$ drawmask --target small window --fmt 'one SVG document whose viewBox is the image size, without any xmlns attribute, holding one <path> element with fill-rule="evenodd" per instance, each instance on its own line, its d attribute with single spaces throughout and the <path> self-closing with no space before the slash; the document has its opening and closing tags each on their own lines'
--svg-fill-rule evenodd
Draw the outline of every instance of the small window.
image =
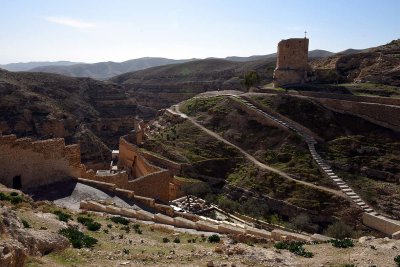
<svg viewBox="0 0 400 267">
<path fill-rule="evenodd" d="M 15 189 L 21 189 L 22 187 L 22 182 L 21 177 L 19 174 L 18 176 L 14 176 L 13 179 L 12 183 L 13 182 L 12 188 L 13 187 Z"/>
</svg>

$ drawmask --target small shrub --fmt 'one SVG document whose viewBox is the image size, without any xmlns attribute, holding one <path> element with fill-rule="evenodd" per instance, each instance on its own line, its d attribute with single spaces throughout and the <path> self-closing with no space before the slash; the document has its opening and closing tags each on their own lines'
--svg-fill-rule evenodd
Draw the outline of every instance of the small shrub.
<svg viewBox="0 0 400 267">
<path fill-rule="evenodd" d="M 130 230 L 129 226 L 123 226 L 119 229 L 126 231 L 124 232 L 129 233 L 130 231 Z"/>
<path fill-rule="evenodd" d="M 219 235 L 214 234 L 208 237 L 208 242 L 213 243 L 219 243 L 220 241 L 220 239 Z"/>
<path fill-rule="evenodd" d="M 394 262 L 395 262 L 397 267 L 400 267 L 400 255 L 399 255 L 394 258 Z"/>
<path fill-rule="evenodd" d="M 23 200 L 22 196 L 18 195 L 16 196 L 11 196 L 10 198 L 10 202 L 13 204 L 17 204 L 23 202 Z"/>
<path fill-rule="evenodd" d="M 97 231 L 101 228 L 101 224 L 97 222 L 91 222 L 86 225 L 88 230 L 91 231 Z"/>
<path fill-rule="evenodd" d="M 22 220 L 22 225 L 23 223 L 24 228 L 31 228 L 30 224 L 25 220 Z"/>
<path fill-rule="evenodd" d="M 167 238 L 165 236 L 162 240 L 163 243 L 168 243 L 171 241 Z"/>
<path fill-rule="evenodd" d="M 112 224 L 107 224 L 107 226 L 110 230 L 112 228 Z"/>
<path fill-rule="evenodd" d="M 89 223 L 93 223 L 93 219 L 88 217 L 79 216 L 77 219 L 77 221 L 83 225 L 87 226 Z"/>
<path fill-rule="evenodd" d="M 70 220 L 72 220 L 72 216 L 71 215 L 58 210 L 53 212 L 53 213 L 58 216 L 58 218 L 60 221 L 67 222 Z"/>
<path fill-rule="evenodd" d="M 333 224 L 328 226 L 327 230 L 325 231 L 325 235 L 332 237 L 336 239 L 342 239 L 351 237 L 353 234 L 353 229 L 348 225 L 340 221 L 334 223 Z"/>
<path fill-rule="evenodd" d="M 16 192 L 12 192 L 11 191 L 10 196 L 14 196 L 13 197 L 20 195 Z"/>
<path fill-rule="evenodd" d="M 134 223 L 133 228 L 135 232 L 135 233 L 140 234 L 142 234 L 142 230 L 140 229 L 140 225 L 139 224 L 135 224 Z"/>
<path fill-rule="evenodd" d="M 130 252 L 130 250 L 125 248 L 124 247 L 123 252 L 124 254 L 128 255 Z"/>
<path fill-rule="evenodd" d="M 71 243 L 74 248 L 78 248 L 87 247 L 89 248 L 95 246 L 93 245 L 97 244 L 98 240 L 90 236 L 86 235 L 80 231 L 75 228 L 70 227 L 68 228 L 60 229 L 58 233 L 66 237 Z"/>
<path fill-rule="evenodd" d="M 9 201 L 10 201 L 10 196 L 7 195 L 2 192 L 0 192 L 0 200 Z"/>
<path fill-rule="evenodd" d="M 354 245 L 353 240 L 349 238 L 346 238 L 342 239 L 333 239 L 330 241 L 334 247 L 340 248 L 344 248 L 353 247 Z"/>
<path fill-rule="evenodd" d="M 179 237 L 177 237 L 172 241 L 175 243 L 180 243 L 180 241 Z"/>
<path fill-rule="evenodd" d="M 128 225 L 130 221 L 127 219 L 123 217 L 119 216 L 115 217 L 111 217 L 113 218 L 109 219 L 115 223 L 119 224 Z"/>
<path fill-rule="evenodd" d="M 274 247 L 278 249 L 284 249 L 288 250 L 293 253 L 297 255 L 309 258 L 313 257 L 313 253 L 311 252 L 306 251 L 303 246 L 304 244 L 304 242 L 298 241 L 293 241 L 289 242 L 285 241 L 280 241 L 275 244 Z"/>
<path fill-rule="evenodd" d="M 107 234 L 109 233 L 109 230 L 108 229 L 104 229 L 103 232 Z"/>
</svg>

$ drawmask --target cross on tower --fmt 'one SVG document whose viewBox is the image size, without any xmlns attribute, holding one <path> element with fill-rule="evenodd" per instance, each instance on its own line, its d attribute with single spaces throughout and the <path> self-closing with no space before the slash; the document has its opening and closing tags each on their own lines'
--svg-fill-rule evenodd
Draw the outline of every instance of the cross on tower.
<svg viewBox="0 0 400 267">
<path fill-rule="evenodd" d="M 307 36 L 307 31 L 303 32 L 305 33 L 305 39 Z"/>
</svg>

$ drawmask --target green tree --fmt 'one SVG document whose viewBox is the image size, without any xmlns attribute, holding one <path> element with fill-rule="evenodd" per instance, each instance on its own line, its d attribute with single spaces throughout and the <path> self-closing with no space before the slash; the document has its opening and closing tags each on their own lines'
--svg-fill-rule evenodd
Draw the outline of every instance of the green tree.
<svg viewBox="0 0 400 267">
<path fill-rule="evenodd" d="M 251 87 L 256 85 L 259 84 L 260 80 L 260 78 L 257 72 L 253 70 L 246 73 L 242 82 L 243 82 L 244 86 L 248 89 Z"/>
</svg>

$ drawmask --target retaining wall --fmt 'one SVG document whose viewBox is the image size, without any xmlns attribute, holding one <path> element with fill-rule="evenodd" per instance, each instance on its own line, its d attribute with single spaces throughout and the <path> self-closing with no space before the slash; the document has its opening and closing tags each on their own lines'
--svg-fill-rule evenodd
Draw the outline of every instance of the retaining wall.
<svg viewBox="0 0 400 267">
<path fill-rule="evenodd" d="M 400 231 L 400 222 L 394 221 L 379 215 L 375 215 L 370 213 L 363 213 L 362 220 L 365 225 L 372 228 L 380 231 L 388 235 L 392 235 L 399 231 Z"/>
<path fill-rule="evenodd" d="M 13 187 L 13 178 L 15 182 L 20 176 L 22 190 L 32 189 L 38 187 L 58 182 L 72 179 L 80 176 L 84 168 L 81 162 L 79 145 L 70 145 L 66 146 L 63 138 L 50 139 L 41 141 L 33 141 L 29 138 L 23 138 L 19 139 L 14 135 L 8 135 L 4 136 L 0 135 L 0 182 L 8 187 Z"/>
</svg>

